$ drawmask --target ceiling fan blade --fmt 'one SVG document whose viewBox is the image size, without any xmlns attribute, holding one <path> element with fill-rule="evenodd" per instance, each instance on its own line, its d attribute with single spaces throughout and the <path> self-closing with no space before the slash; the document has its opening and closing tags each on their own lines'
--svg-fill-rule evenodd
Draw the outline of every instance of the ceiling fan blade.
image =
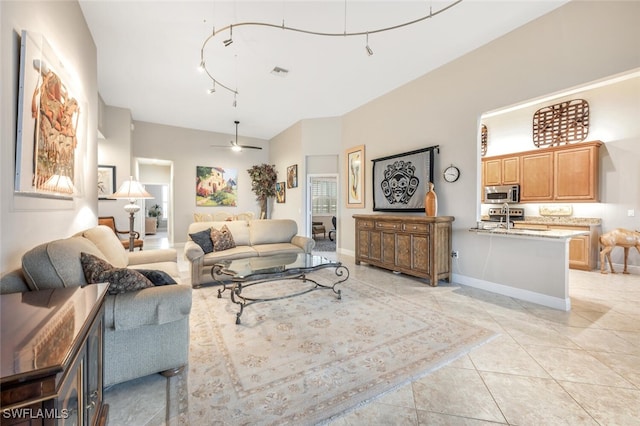
<svg viewBox="0 0 640 426">
<path fill-rule="evenodd" d="M 253 149 L 262 150 L 262 147 L 257 146 L 243 145 L 238 144 L 238 130 L 237 132 L 239 121 L 234 121 L 234 122 L 236 126 L 236 140 L 234 141 L 230 141 L 230 146 L 215 145 L 211 145 L 210 147 L 215 148 L 229 148 L 235 151 L 240 151 L 243 149 Z"/>
</svg>

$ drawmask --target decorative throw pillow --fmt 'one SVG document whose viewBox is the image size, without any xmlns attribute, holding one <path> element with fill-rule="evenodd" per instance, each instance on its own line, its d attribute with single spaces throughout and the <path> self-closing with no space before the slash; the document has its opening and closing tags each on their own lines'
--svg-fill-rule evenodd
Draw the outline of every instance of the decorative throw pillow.
<svg viewBox="0 0 640 426">
<path fill-rule="evenodd" d="M 135 269 L 140 273 L 152 282 L 156 286 L 160 286 L 172 284 L 177 284 L 176 282 L 170 275 L 163 271 L 159 270 Z"/>
<path fill-rule="evenodd" d="M 213 250 L 217 252 L 229 249 L 236 247 L 235 242 L 231 233 L 227 225 L 223 225 L 221 229 L 219 230 L 212 228 L 210 233 L 211 239 L 213 243 Z"/>
<path fill-rule="evenodd" d="M 108 294 L 117 294 L 149 288 L 155 286 L 152 282 L 139 272 L 132 269 L 122 268 L 115 268 L 107 262 L 93 255 L 81 251 L 81 262 L 85 278 L 89 284 L 109 282 Z"/>
<path fill-rule="evenodd" d="M 104 260 L 95 256 L 85 252 L 81 252 L 81 263 L 86 281 L 91 284 L 93 283 L 97 283 L 97 277 L 105 271 L 115 268 L 113 266 Z"/>
<path fill-rule="evenodd" d="M 214 249 L 213 244 L 211 237 L 211 228 L 205 230 L 197 232 L 198 233 L 189 234 L 192 240 L 202 248 L 205 254 L 213 252 Z"/>
</svg>

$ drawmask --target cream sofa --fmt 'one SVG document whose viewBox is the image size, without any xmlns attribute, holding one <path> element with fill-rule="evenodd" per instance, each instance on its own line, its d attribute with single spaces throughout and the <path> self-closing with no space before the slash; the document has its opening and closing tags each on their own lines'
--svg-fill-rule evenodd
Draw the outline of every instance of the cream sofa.
<svg viewBox="0 0 640 426">
<path fill-rule="evenodd" d="M 221 260 L 231 260 L 285 253 L 310 253 L 316 244 L 312 238 L 297 235 L 298 229 L 295 221 L 287 219 L 268 219 L 266 220 L 248 220 L 201 222 L 193 222 L 188 229 L 188 238 L 184 248 L 184 255 L 191 265 L 191 281 L 193 287 L 198 287 L 204 284 L 216 282 L 211 273 L 212 267 Z M 191 239 L 190 235 L 211 228 L 221 229 L 224 225 L 228 226 L 237 247 L 226 250 L 213 252 L 205 254 L 202 248 Z"/>
<path fill-rule="evenodd" d="M 105 303 L 104 366 L 104 385 L 107 386 L 158 372 L 169 374 L 177 371 L 188 363 L 189 321 L 192 299 L 192 288 L 188 285 L 180 284 L 154 287 L 137 291 L 107 296 Z M 41 244 L 24 254 L 22 258 L 22 270 L 7 275 L 2 281 L 2 293 L 87 285 L 80 259 L 80 252 L 92 254 L 105 260 L 115 267 L 162 270 L 179 283 L 176 251 L 172 249 L 152 250 L 133 252 L 126 251 L 112 230 L 105 226 L 97 226 L 70 237 Z M 24 278 L 24 285 L 20 285 L 19 278 Z"/>
</svg>

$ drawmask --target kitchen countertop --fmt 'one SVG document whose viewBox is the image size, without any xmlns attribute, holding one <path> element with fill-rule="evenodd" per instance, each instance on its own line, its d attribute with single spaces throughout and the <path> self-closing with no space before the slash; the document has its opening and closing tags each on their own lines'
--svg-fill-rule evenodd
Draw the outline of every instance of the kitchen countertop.
<svg viewBox="0 0 640 426">
<path fill-rule="evenodd" d="M 514 222 L 523 225 L 531 224 L 534 225 L 555 225 L 578 226 L 601 226 L 601 218 L 586 218 L 566 216 L 526 216 L 524 220 L 519 220 Z M 481 219 L 484 221 L 489 221 L 489 216 L 483 215 Z"/>
<path fill-rule="evenodd" d="M 565 240 L 582 235 L 589 235 L 588 231 L 556 229 L 541 230 L 539 229 L 530 229 L 522 228 L 508 229 L 496 227 L 491 229 L 484 229 L 472 228 L 468 230 L 471 232 L 475 232 L 480 235 L 487 235 L 491 236 L 493 235 L 507 237 L 529 237 L 551 239 Z"/>
</svg>

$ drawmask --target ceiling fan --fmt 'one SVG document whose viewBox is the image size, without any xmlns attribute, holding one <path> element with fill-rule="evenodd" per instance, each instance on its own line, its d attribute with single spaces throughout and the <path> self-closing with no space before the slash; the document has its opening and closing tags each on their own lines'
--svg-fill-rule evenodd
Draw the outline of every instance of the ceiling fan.
<svg viewBox="0 0 640 426">
<path fill-rule="evenodd" d="M 235 141 L 230 141 L 230 145 L 229 147 L 220 145 L 213 145 L 210 147 L 217 148 L 229 148 L 233 150 L 234 151 L 239 152 L 243 150 L 244 149 L 255 149 L 260 150 L 263 148 L 258 146 L 242 145 L 238 144 L 238 127 L 239 121 L 235 120 L 237 121 L 234 121 L 236 128 L 236 134 Z"/>
</svg>

